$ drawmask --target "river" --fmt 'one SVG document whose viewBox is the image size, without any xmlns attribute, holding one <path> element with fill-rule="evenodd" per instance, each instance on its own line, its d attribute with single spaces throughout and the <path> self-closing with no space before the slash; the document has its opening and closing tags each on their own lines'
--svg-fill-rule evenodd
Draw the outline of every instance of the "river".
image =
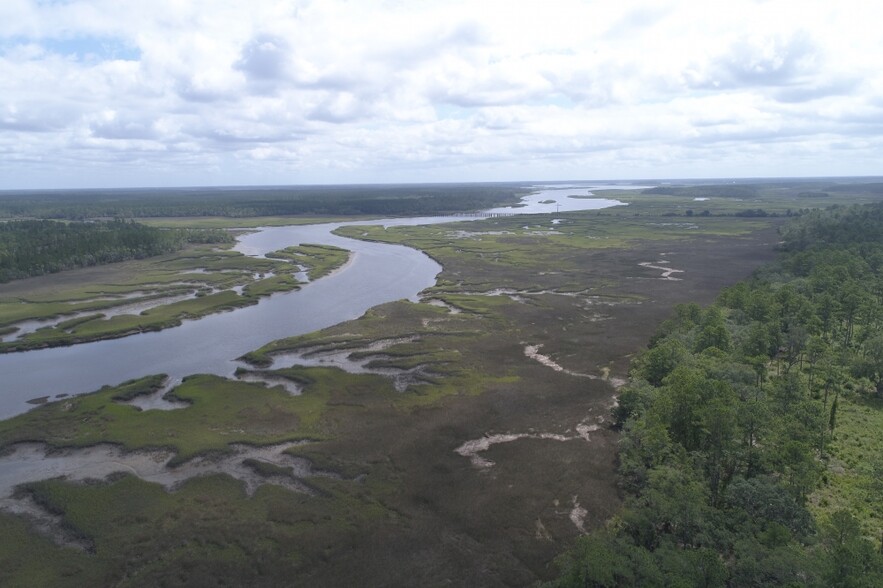
<svg viewBox="0 0 883 588">
<path fill-rule="evenodd" d="M 86 393 L 101 387 L 152 374 L 165 373 L 176 379 L 195 373 L 210 373 L 230 377 L 240 364 L 235 359 L 276 339 L 308 333 L 359 317 L 372 306 L 406 298 L 417 302 L 420 291 L 433 285 L 441 267 L 421 251 L 402 246 L 360 241 L 331 234 L 338 227 L 349 225 L 379 225 L 390 226 L 435 224 L 462 220 L 449 217 L 417 217 L 264 228 L 240 238 L 234 249 L 248 255 L 260 255 L 289 246 L 304 243 L 329 244 L 352 251 L 350 263 L 330 275 L 308 284 L 297 291 L 273 295 L 252 306 L 184 322 L 179 326 L 161 331 L 90 343 L 0 355 L 0 419 L 6 419 L 34 408 L 27 401 L 35 398 Z M 622 204 L 615 200 L 587 198 L 587 189 L 638 188 L 643 186 L 603 186 L 585 184 L 564 188 L 538 184 L 538 191 L 524 198 L 521 207 L 501 207 L 486 212 L 527 214 L 596 209 Z"/>
</svg>

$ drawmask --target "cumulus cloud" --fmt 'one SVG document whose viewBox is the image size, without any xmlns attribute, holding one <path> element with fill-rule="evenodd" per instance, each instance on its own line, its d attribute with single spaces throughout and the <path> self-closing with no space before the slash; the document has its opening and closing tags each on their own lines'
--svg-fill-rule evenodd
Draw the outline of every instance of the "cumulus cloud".
<svg viewBox="0 0 883 588">
<path fill-rule="evenodd" d="M 116 112 L 108 111 L 89 124 L 90 134 L 94 137 L 113 140 L 120 139 L 129 139 L 150 140 L 158 138 L 154 129 L 151 120 L 127 119 L 118 116 Z"/>
<path fill-rule="evenodd" d="M 11 0 L 0 3 L 0 183 L 2 187 L 101 185 L 552 179 L 559 177 L 635 178 L 644 176 L 787 175 L 841 173 L 872 174 L 883 153 L 883 43 L 876 29 L 875 8 L 863 1 L 794 0 L 702 2 L 698 0 L 627 0 L 615 3 L 556 0 L 522 2 L 446 0 L 403 2 L 392 0 L 256 0 L 247 4 L 231 0 L 70 0 L 63 2 Z"/>
<path fill-rule="evenodd" d="M 292 49 L 286 40 L 280 37 L 264 34 L 259 34 L 247 42 L 243 48 L 240 60 L 235 63 L 234 67 L 245 73 L 248 79 L 257 81 L 276 80 L 285 77 L 288 62 Z"/>
<path fill-rule="evenodd" d="M 713 86 L 738 87 L 757 85 L 764 86 L 788 86 L 801 77 L 812 76 L 816 71 L 818 56 L 818 50 L 807 33 L 801 31 L 787 39 L 779 36 L 746 35 L 734 42 L 725 55 L 720 57 L 714 67 L 719 78 L 712 81 Z"/>
</svg>

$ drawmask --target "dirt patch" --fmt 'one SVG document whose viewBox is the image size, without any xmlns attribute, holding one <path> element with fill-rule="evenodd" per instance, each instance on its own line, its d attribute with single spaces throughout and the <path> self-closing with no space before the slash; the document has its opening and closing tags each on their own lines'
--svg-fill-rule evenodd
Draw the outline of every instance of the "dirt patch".
<svg viewBox="0 0 883 588">
<path fill-rule="evenodd" d="M 506 434 L 488 435 L 479 439 L 467 441 L 457 448 L 455 452 L 462 456 L 469 458 L 473 466 L 480 468 L 488 468 L 494 466 L 493 462 L 479 455 L 488 450 L 494 445 L 502 443 L 508 443 L 522 439 L 528 438 L 561 441 L 566 441 L 572 439 L 562 435 L 551 433 L 521 433 L 519 434 Z"/>
<path fill-rule="evenodd" d="M 588 511 L 579 504 L 578 496 L 574 495 L 572 498 L 572 502 L 573 508 L 570 510 L 569 517 L 571 521 L 574 525 L 581 533 L 585 534 L 587 531 L 585 527 L 585 521 Z"/>
<path fill-rule="evenodd" d="M 683 273 L 683 270 L 682 270 L 660 265 L 664 263 L 669 263 L 665 260 L 661 260 L 654 262 L 642 262 L 637 265 L 651 269 L 655 269 L 663 272 L 659 279 L 675 281 L 681 281 L 683 278 L 673 277 L 673 274 L 678 273 Z"/>
<path fill-rule="evenodd" d="M 598 376 L 576 372 L 567 369 L 558 364 L 551 357 L 538 353 L 542 345 L 526 345 L 524 349 L 525 356 L 537 362 L 558 372 L 577 377 L 582 377 L 592 379 L 598 379 Z"/>
</svg>

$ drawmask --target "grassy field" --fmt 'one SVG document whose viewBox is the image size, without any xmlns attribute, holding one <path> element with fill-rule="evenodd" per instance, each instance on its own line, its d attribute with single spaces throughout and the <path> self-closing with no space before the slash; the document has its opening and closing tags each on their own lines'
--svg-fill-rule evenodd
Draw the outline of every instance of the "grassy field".
<svg viewBox="0 0 883 588">
<path fill-rule="evenodd" d="M 92 540 L 90 553 L 60 548 L 28 529 L 27 521 L 0 513 L 0 528 L 3 532 L 1 583 L 6 587 L 49 586 L 142 586 L 147 585 L 200 586 L 219 578 L 222 585 L 287 585 L 293 577 L 302 576 L 306 562 L 332 557 L 340 549 L 339 542 L 374 521 L 396 516 L 366 495 L 376 490 L 370 482 L 358 486 L 349 481 L 318 478 L 313 483 L 320 492 L 316 497 L 294 493 L 273 485 L 262 485 L 252 497 L 246 497 L 239 483 L 225 476 L 194 477 L 172 493 L 127 474 L 102 484 L 72 485 L 56 479 L 33 484 L 26 489 L 36 500 L 64 514 L 69 531 Z M 162 541 L 153 540 L 161 533 Z"/>
<path fill-rule="evenodd" d="M 811 497 L 810 505 L 819 520 L 824 520 L 838 510 L 845 509 L 853 512 L 862 525 L 862 530 L 866 537 L 877 543 L 883 540 L 883 434 L 883 399 L 873 397 L 866 394 L 847 393 L 840 396 L 838 404 L 837 423 L 828 448 L 829 457 L 822 485 Z"/>
<path fill-rule="evenodd" d="M 347 262 L 349 258 L 349 252 L 340 248 L 324 245 L 307 244 L 298 246 L 292 246 L 267 255 L 274 259 L 283 259 L 306 268 L 307 275 L 310 280 L 316 280 L 327 275 Z"/>
<path fill-rule="evenodd" d="M 170 392 L 173 397 L 188 404 L 187 408 L 169 411 L 143 410 L 119 402 L 156 389 L 156 377 L 148 377 L 115 387 L 107 387 L 95 393 L 48 404 L 30 412 L 0 423 L 0 448 L 17 442 L 38 440 L 54 447 L 81 447 L 103 442 L 118 444 L 128 450 L 167 448 L 176 452 L 176 462 L 186 461 L 196 455 L 225 450 L 232 442 L 265 445 L 297 439 L 318 439 L 325 436 L 319 424 L 321 415 L 335 385 L 339 385 L 346 375 L 317 368 L 299 370 L 289 376 L 308 383 L 302 395 L 292 396 L 279 387 L 270 387 L 205 375 L 190 376 Z"/>
</svg>

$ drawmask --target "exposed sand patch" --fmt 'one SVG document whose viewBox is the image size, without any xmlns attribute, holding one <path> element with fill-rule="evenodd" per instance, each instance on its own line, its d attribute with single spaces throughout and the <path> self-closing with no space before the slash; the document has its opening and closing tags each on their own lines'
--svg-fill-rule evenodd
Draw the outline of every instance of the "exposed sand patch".
<svg viewBox="0 0 883 588">
<path fill-rule="evenodd" d="M 617 390 L 621 388 L 627 384 L 628 380 L 624 378 L 616 377 L 611 377 L 607 379 L 613 387 L 613 388 Z"/>
<path fill-rule="evenodd" d="M 562 291 L 545 289 L 541 290 L 522 290 L 510 288 L 497 288 L 491 290 L 481 291 L 458 290 L 456 294 L 467 296 L 505 296 L 520 304 L 538 304 L 537 297 L 544 296 L 559 296 L 575 299 L 586 311 L 595 306 L 617 306 L 629 303 L 637 303 L 634 301 L 605 299 L 601 296 L 591 294 L 589 288 L 577 291 Z M 424 303 L 446 308 L 452 313 L 458 313 L 462 311 L 438 298 L 423 299 Z M 594 311 L 592 315 L 584 318 L 593 322 L 610 319 L 609 316 Z"/>
<path fill-rule="evenodd" d="M 578 496 L 574 495 L 572 498 L 572 508 L 569 514 L 569 517 L 571 521 L 582 534 L 586 534 L 587 532 L 585 528 L 585 519 L 589 512 L 578 503 Z"/>
<path fill-rule="evenodd" d="M 525 356 L 540 363 L 541 364 L 554 370 L 560 372 L 577 377 L 582 377 L 592 379 L 599 379 L 600 376 L 571 371 L 556 363 L 551 357 L 538 353 L 542 345 L 526 345 L 524 349 Z"/>
<path fill-rule="evenodd" d="M 590 414 L 581 420 L 574 428 L 576 435 L 570 435 L 544 432 L 538 433 L 533 431 L 526 433 L 487 434 L 480 438 L 466 441 L 454 450 L 457 454 L 469 458 L 473 466 L 482 469 L 493 467 L 496 463 L 480 455 L 480 454 L 487 451 L 494 445 L 512 442 L 524 439 L 533 439 L 552 440 L 561 442 L 581 439 L 587 442 L 591 442 L 591 434 L 600 430 L 606 419 L 604 415 L 594 416 Z M 611 409 L 617 403 L 614 399 Z M 564 432 L 569 433 L 570 429 Z"/>
<path fill-rule="evenodd" d="M 588 424 L 584 422 L 580 422 L 575 428 L 578 436 L 588 442 L 590 441 L 590 433 L 600 430 L 600 424 Z"/>
<path fill-rule="evenodd" d="M 654 264 L 670 263 L 666 260 L 660 260 L 655 262 L 643 262 L 639 263 L 640 266 L 658 270 L 663 272 L 659 279 L 674 281 L 681 281 L 683 278 L 677 278 L 672 276 L 673 273 L 683 273 L 684 270 L 675 269 L 667 266 L 656 265 Z"/>
<path fill-rule="evenodd" d="M 611 375 L 611 371 L 609 367 L 603 367 L 601 371 L 601 378 L 606 381 L 610 383 L 612 387 L 617 391 L 628 383 L 627 379 Z"/>
<path fill-rule="evenodd" d="M 505 443 L 527 438 L 534 439 L 543 439 L 559 441 L 568 441 L 574 439 L 574 437 L 567 437 L 563 435 L 550 433 L 521 433 L 517 434 L 504 434 L 488 435 L 479 439 L 467 441 L 454 450 L 455 452 L 464 457 L 468 457 L 473 466 L 480 468 L 491 468 L 496 463 L 483 457 L 479 454 L 488 450 L 492 446 L 496 444 Z"/>
<path fill-rule="evenodd" d="M 452 239 L 474 239 L 481 240 L 481 236 L 492 236 L 507 235 L 514 234 L 510 231 L 470 231 L 461 230 L 457 231 L 449 231 L 446 236 Z"/>
</svg>

